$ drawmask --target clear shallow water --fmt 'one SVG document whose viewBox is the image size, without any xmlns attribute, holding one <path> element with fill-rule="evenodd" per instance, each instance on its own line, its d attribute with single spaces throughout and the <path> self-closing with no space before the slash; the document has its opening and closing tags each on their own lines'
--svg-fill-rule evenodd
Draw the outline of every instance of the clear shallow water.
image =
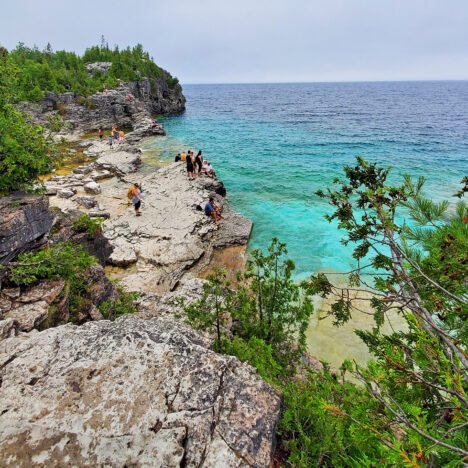
<svg viewBox="0 0 468 468">
<path fill-rule="evenodd" d="M 353 164 L 356 154 L 385 166 L 392 165 L 395 177 L 407 173 L 414 176 L 424 175 L 427 179 L 426 190 L 434 199 L 446 198 L 455 192 L 463 175 L 468 173 L 468 82 L 394 82 L 390 83 L 340 83 L 213 85 L 184 85 L 184 93 L 187 98 L 187 110 L 183 115 L 161 119 L 169 136 L 155 139 L 148 144 L 159 159 L 173 160 L 176 153 L 185 149 L 202 150 L 226 185 L 231 205 L 255 222 L 249 248 L 265 248 L 275 235 L 288 244 L 289 255 L 296 263 L 298 276 L 304 276 L 320 270 L 345 271 L 353 265 L 350 249 L 340 244 L 341 233 L 322 217 L 331 211 L 331 207 L 314 195 L 315 191 L 330 185 L 334 177 L 341 176 L 343 164 Z"/>
</svg>

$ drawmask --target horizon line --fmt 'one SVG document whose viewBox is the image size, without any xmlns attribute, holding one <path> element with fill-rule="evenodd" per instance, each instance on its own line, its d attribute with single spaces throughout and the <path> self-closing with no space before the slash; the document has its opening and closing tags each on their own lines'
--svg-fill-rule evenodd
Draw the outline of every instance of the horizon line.
<svg viewBox="0 0 468 468">
<path fill-rule="evenodd" d="M 351 80 L 309 81 L 253 81 L 249 82 L 245 81 L 219 82 L 181 82 L 181 85 L 236 85 L 281 84 L 337 84 L 366 83 L 387 83 L 430 82 L 464 82 L 468 81 L 468 78 L 464 78 L 460 79 L 413 79 L 377 80 Z"/>
</svg>

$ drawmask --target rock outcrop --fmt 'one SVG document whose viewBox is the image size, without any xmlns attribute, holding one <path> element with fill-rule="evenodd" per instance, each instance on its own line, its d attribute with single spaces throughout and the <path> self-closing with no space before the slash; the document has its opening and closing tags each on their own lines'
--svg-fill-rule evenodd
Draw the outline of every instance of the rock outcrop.
<svg viewBox="0 0 468 468">
<path fill-rule="evenodd" d="M 38 103 L 21 103 L 20 109 L 30 114 L 37 123 L 47 123 L 48 114 L 58 112 L 67 123 L 68 129 L 85 131 L 96 130 L 100 127 L 109 128 L 115 123 L 121 128 L 133 128 L 137 133 L 138 138 L 151 135 L 164 134 L 162 127 L 154 122 L 154 115 L 178 113 L 185 110 L 185 98 L 182 93 L 182 89 L 179 84 L 169 85 L 174 82 L 168 73 L 164 72 L 163 77 L 156 79 L 143 79 L 136 82 L 126 83 L 122 81 L 117 88 L 109 90 L 106 95 L 99 92 L 85 98 L 74 93 L 70 92 L 59 94 L 47 93 L 44 99 Z"/>
<path fill-rule="evenodd" d="M 88 466 L 224 467 L 265 467 L 269 465 L 274 447 L 274 435 L 280 409 L 280 398 L 249 366 L 232 357 L 218 355 L 209 349 L 207 340 L 188 327 L 166 316 L 147 321 L 128 316 L 113 322 L 105 321 L 91 322 L 79 327 L 67 325 L 37 333 L 17 336 L 14 321 L 0 322 L 0 332 L 7 338 L 0 342 L 0 465 L 7 466 L 55 465 Z"/>
<path fill-rule="evenodd" d="M 204 177 L 192 181 L 187 178 L 184 163 L 174 163 L 164 168 L 138 179 L 143 188 L 143 215 L 137 218 L 131 208 L 105 224 L 104 235 L 114 248 L 108 262 L 123 267 L 136 264 L 137 272 L 126 275 L 122 283 L 130 290 L 161 293 L 175 288 L 184 275 L 198 264 L 210 259 L 214 249 L 236 244 L 246 245 L 253 225 L 249 220 L 229 209 L 221 196 L 216 195 L 219 206 L 225 204 L 223 214 L 225 218 L 218 226 L 198 208 L 204 206 L 210 194 L 214 193 L 220 182 Z"/>
<path fill-rule="evenodd" d="M 43 243 L 45 237 L 49 232 L 55 216 L 49 211 L 49 202 L 47 197 L 43 197 L 31 195 L 13 195 L 6 197 L 0 198 L 0 264 L 5 263 L 13 258 L 22 251 L 36 247 Z"/>
<path fill-rule="evenodd" d="M 72 310 L 70 303 L 70 285 L 61 279 L 46 281 L 27 287 L 11 287 L 0 289 L 0 319 L 11 319 L 17 321 L 17 327 L 20 331 L 28 332 L 34 329 L 43 329 L 53 327 L 71 321 L 75 323 L 82 323 L 92 320 L 103 319 L 97 307 L 104 301 L 114 302 L 118 296 L 118 292 L 115 286 L 107 277 L 101 265 L 94 265 L 86 271 L 79 303 L 74 305 Z"/>
</svg>

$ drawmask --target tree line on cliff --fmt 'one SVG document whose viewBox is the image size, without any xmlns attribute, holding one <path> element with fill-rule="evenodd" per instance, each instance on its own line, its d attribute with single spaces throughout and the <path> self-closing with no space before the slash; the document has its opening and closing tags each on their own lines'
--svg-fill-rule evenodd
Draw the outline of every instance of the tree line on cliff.
<svg viewBox="0 0 468 468">
<path fill-rule="evenodd" d="M 176 87 L 178 79 L 173 77 L 158 66 L 140 44 L 120 50 L 117 46 L 112 50 L 104 41 L 100 46 L 89 47 L 82 56 L 73 52 L 61 51 L 54 52 L 50 45 L 41 51 L 36 47 L 30 48 L 21 43 L 16 48 L 9 52 L 6 48 L 0 47 L 0 194 L 29 189 L 35 184 L 39 175 L 49 172 L 57 163 L 60 158 L 60 150 L 51 137 L 51 132 L 46 132 L 43 127 L 31 124 L 26 116 L 17 110 L 15 106 L 19 101 L 35 101 L 41 99 L 48 92 L 75 92 L 86 103 L 85 97 L 103 89 L 104 84 L 110 89 L 118 85 L 119 80 L 132 81 L 144 78 L 153 78 L 164 79 L 170 88 Z M 89 72 L 84 65 L 101 61 L 113 63 L 105 74 L 99 71 Z M 48 126 L 51 131 L 59 129 L 60 116 L 50 116 Z"/>
<path fill-rule="evenodd" d="M 84 97 L 102 90 L 105 83 L 108 89 L 118 86 L 119 80 L 127 81 L 135 81 L 145 78 L 161 78 L 165 79 L 169 87 L 173 88 L 178 83 L 177 79 L 161 69 L 144 49 L 141 44 L 121 49 L 117 46 L 111 48 L 104 42 L 99 46 L 93 46 L 85 50 L 84 55 L 62 50 L 54 51 L 49 44 L 43 51 L 35 46 L 31 48 L 20 42 L 10 53 L 11 60 L 19 72 L 18 80 L 15 85 L 15 99 L 21 101 L 34 101 L 42 99 L 46 92 L 62 93 L 67 92 L 73 92 Z M 110 62 L 112 66 L 106 71 L 95 69 L 91 72 L 85 66 L 95 62 Z"/>
</svg>

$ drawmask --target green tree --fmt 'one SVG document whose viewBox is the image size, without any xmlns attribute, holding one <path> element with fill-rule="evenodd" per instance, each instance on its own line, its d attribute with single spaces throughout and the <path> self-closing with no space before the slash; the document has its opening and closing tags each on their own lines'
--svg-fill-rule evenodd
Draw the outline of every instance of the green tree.
<svg viewBox="0 0 468 468">
<path fill-rule="evenodd" d="M 6 49 L 0 49 L 0 193 L 7 193 L 11 191 L 29 189 L 36 181 L 38 176 L 48 171 L 56 156 L 55 147 L 52 141 L 44 136 L 42 127 L 29 124 L 24 116 L 13 106 L 12 102 L 15 98 L 16 86 L 19 72 L 12 62 Z"/>
<path fill-rule="evenodd" d="M 345 166 L 346 180 L 336 180 L 339 189 L 317 193 L 328 200 L 335 210 L 327 219 L 337 221 L 347 234 L 344 243 L 354 244 L 354 254 L 359 266 L 349 275 L 350 287 L 358 292 L 373 292 L 370 304 L 374 312 L 375 326 L 373 331 L 357 331 L 376 359 L 365 368 L 353 364 L 352 372 L 365 386 L 369 395 L 378 405 L 379 410 L 370 412 L 371 425 L 379 428 L 382 442 L 400 457 L 400 463 L 415 466 L 459 466 L 467 456 L 468 420 L 466 392 L 467 376 L 467 329 L 468 301 L 466 290 L 468 267 L 468 227 L 466 222 L 468 211 L 465 202 L 459 202 L 453 210 L 447 202 L 435 203 L 422 195 L 423 179 L 414 184 L 407 176 L 401 185 L 388 184 L 389 169 L 382 169 L 359 158 L 355 167 Z M 351 300 L 322 273 L 311 278 L 311 291 L 325 296 L 338 295 L 332 311 L 337 323 L 345 323 L 356 310 Z M 381 328 L 388 314 L 400 314 L 407 322 L 407 330 L 382 335 Z M 404 216 L 409 217 L 408 223 L 398 222 Z"/>
</svg>

